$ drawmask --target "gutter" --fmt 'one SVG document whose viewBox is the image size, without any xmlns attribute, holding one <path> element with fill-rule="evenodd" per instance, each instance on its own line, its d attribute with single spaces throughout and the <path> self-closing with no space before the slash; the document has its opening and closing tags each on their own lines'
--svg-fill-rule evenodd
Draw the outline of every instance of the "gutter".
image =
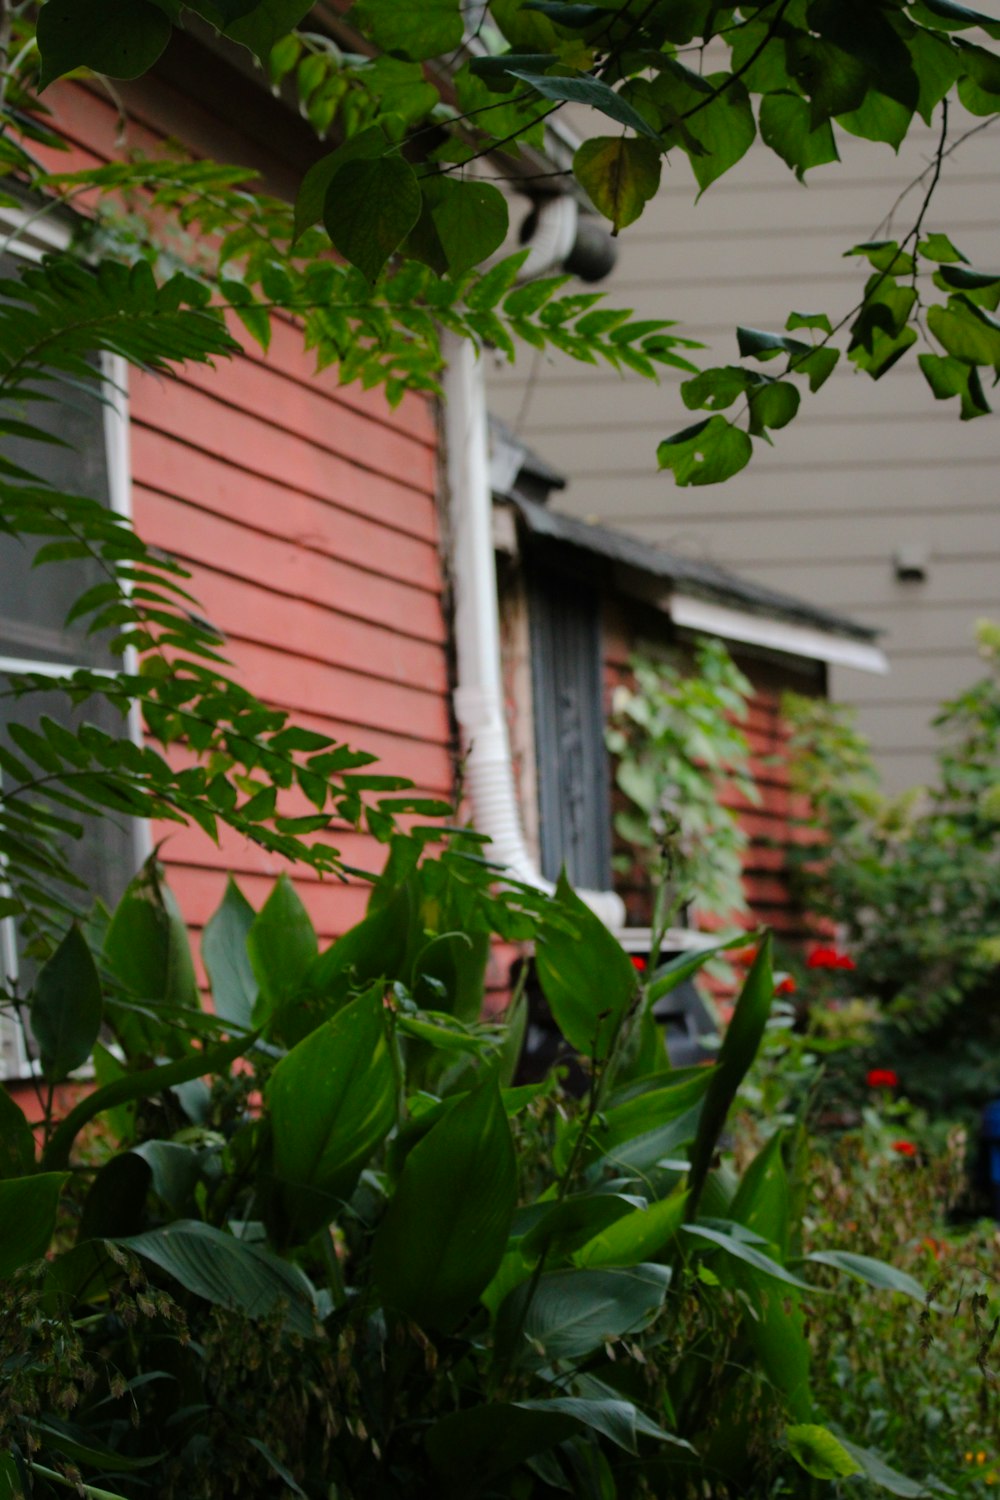
<svg viewBox="0 0 1000 1500">
<path fill-rule="evenodd" d="M 453 702 L 465 753 L 465 779 L 476 828 L 491 839 L 490 855 L 514 879 L 552 895 L 555 886 L 542 875 L 526 845 L 517 799 L 502 688 L 499 619 L 493 539 L 488 426 L 483 365 L 471 341 L 446 333 L 447 368 L 444 377 L 444 421 L 449 495 L 450 555 L 455 601 L 454 613 L 457 679 Z M 580 891 L 576 893 L 611 930 L 625 926 L 625 905 L 614 891 Z"/>
</svg>

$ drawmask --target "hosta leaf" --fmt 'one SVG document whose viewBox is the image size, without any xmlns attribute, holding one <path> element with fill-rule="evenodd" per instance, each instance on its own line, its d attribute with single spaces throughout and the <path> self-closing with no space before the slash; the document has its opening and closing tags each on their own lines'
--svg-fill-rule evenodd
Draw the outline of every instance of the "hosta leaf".
<svg viewBox="0 0 1000 1500">
<path fill-rule="evenodd" d="M 39 972 L 31 1005 L 31 1025 L 38 1046 L 43 1073 L 51 1081 L 59 1082 L 87 1060 L 99 1034 L 103 1011 L 102 991 L 97 969 L 89 948 L 75 922 L 54 953 Z"/>
<path fill-rule="evenodd" d="M 456 1104 L 409 1153 L 395 1193 L 377 1231 L 373 1252 L 373 1276 L 387 1304 L 428 1327 L 450 1331 L 473 1309 L 479 1296 L 497 1270 L 504 1253 L 516 1199 L 516 1169 L 510 1129 L 496 1082 L 491 1078 Z"/>
<path fill-rule="evenodd" d="M 314 1290 L 303 1273 L 259 1244 L 242 1240 L 198 1220 L 180 1220 L 156 1230 L 118 1241 L 123 1247 L 153 1262 L 192 1293 L 212 1303 L 244 1312 L 254 1318 L 268 1318 L 281 1306 L 284 1311 L 287 1328 L 305 1337 L 314 1337 L 317 1332 L 317 1316 Z"/>
</svg>

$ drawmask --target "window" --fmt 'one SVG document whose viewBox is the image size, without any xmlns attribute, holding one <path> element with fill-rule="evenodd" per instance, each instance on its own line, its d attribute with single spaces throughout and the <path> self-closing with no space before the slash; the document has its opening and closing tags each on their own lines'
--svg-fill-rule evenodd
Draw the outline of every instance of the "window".
<svg viewBox="0 0 1000 1500">
<path fill-rule="evenodd" d="M 80 667 L 111 669 L 120 664 L 101 637 L 88 635 L 81 624 L 65 624 L 71 603 L 100 578 L 96 565 L 82 559 L 32 567 L 32 560 L 43 541 L 0 535 L 0 690 L 13 673 L 31 670 L 60 678 Z M 117 359 L 95 368 L 95 391 L 62 392 L 50 403 L 32 402 L 30 412 L 13 413 L 57 435 L 62 445 L 6 438 L 3 454 L 59 488 L 88 496 L 127 514 L 129 509 L 128 439 L 124 387 L 127 366 Z M 67 866 L 108 903 L 116 901 L 146 850 L 147 831 L 134 823 L 104 817 L 87 820 L 82 839 L 66 841 Z M 72 727 L 85 720 L 113 732 L 121 732 L 121 719 L 107 704 L 93 700 L 74 710 L 61 692 L 53 691 L 17 701 L 0 697 L 0 737 L 12 721 L 28 722 L 45 714 Z M 40 220 L 5 209 L 0 216 L 0 231 L 10 247 L 0 253 L 0 277 L 17 276 L 19 259 L 35 259 L 68 243 L 67 230 L 47 217 Z M 20 1076 L 30 1067 L 19 1031 L 0 1023 L 0 1077 Z M 22 969 L 13 921 L 0 922 L 0 962 L 4 978 L 14 980 Z M 104 379 L 106 400 L 97 397 L 98 379 Z"/>
</svg>

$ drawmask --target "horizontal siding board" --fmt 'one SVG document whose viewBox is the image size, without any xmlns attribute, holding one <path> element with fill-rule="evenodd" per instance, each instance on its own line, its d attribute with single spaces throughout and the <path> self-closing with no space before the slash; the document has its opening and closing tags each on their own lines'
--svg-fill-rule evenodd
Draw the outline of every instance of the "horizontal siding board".
<svg viewBox="0 0 1000 1500">
<path fill-rule="evenodd" d="M 414 474 L 389 475 L 341 457 L 331 446 L 322 447 L 265 425 L 221 400 L 198 391 L 180 380 L 135 374 L 130 389 L 133 420 L 218 457 L 239 469 L 261 474 L 279 483 L 290 481 L 295 488 L 334 502 L 396 528 L 428 540 L 436 534 L 433 465 L 423 477 L 426 486 L 421 490 Z"/>
<path fill-rule="evenodd" d="M 383 575 L 437 595 L 440 589 L 440 559 L 435 540 L 415 537 L 296 488 L 293 474 L 280 483 L 228 464 L 211 454 L 200 451 L 162 432 L 134 423 L 132 431 L 132 466 L 136 482 L 167 498 L 184 501 L 203 512 L 233 521 L 250 535 L 258 534 L 262 546 L 276 538 L 302 552 L 314 552 L 355 566 L 372 575 Z M 189 525 L 194 518 L 181 511 Z M 376 601 L 375 610 L 381 614 L 383 606 Z M 409 609 L 417 608 L 416 599 L 411 599 Z"/>
</svg>

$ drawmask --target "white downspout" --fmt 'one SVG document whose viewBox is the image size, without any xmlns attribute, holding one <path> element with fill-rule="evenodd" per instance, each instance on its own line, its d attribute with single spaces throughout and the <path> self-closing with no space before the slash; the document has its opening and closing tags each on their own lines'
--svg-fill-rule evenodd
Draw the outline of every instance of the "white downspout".
<svg viewBox="0 0 1000 1500">
<path fill-rule="evenodd" d="M 466 784 L 477 829 L 491 838 L 490 857 L 507 868 L 513 878 L 550 893 L 554 885 L 542 876 L 526 846 L 516 795 L 502 689 L 498 602 L 493 544 L 487 413 L 483 367 L 471 340 L 446 334 L 447 369 L 444 378 L 444 418 L 449 487 L 451 563 L 454 589 L 457 684 L 453 701 L 466 755 Z M 580 891 L 581 898 L 613 931 L 624 926 L 625 906 L 617 893 Z"/>
</svg>

